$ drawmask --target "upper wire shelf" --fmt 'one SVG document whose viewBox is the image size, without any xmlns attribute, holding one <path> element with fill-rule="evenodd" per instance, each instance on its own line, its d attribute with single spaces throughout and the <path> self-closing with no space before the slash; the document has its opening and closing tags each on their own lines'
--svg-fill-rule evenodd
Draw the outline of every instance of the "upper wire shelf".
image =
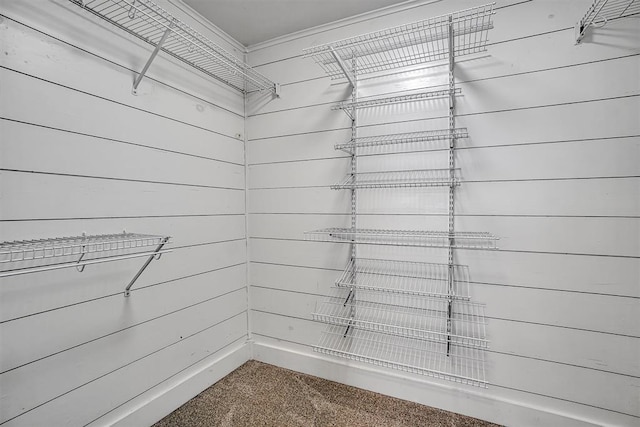
<svg viewBox="0 0 640 427">
<path fill-rule="evenodd" d="M 115 234 L 91 235 L 5 242 L 0 243 L 0 267 L 13 266 L 0 270 L 0 277 L 5 277 L 72 267 L 76 267 L 79 271 L 83 271 L 85 265 L 141 257 L 149 257 L 148 261 L 132 281 L 126 290 L 128 296 L 128 290 L 152 259 L 158 258 L 164 253 L 171 252 L 171 250 L 162 250 L 163 246 L 170 241 L 170 237 L 166 236 L 132 233 L 126 232 Z M 51 261 L 43 265 L 43 261 Z"/>
<path fill-rule="evenodd" d="M 162 51 L 219 81 L 243 93 L 251 91 L 277 91 L 277 85 L 242 61 L 212 41 L 149 0 L 69 0 L 113 25 L 154 46 L 161 46 Z"/>
<path fill-rule="evenodd" d="M 487 348 L 485 325 L 484 306 L 466 301 L 455 301 L 451 306 L 451 312 L 448 311 L 448 300 L 440 298 L 416 298 L 410 295 L 383 293 L 372 291 L 360 291 L 356 293 L 349 289 L 336 289 L 336 294 L 322 301 L 313 314 L 314 320 L 330 324 L 352 327 L 437 342 L 450 342 L 455 345 Z M 448 332 L 449 319 L 451 328 Z"/>
<path fill-rule="evenodd" d="M 455 345 L 451 345 L 448 354 L 446 343 L 409 338 L 355 328 L 351 328 L 345 334 L 343 325 L 330 325 L 322 334 L 319 344 L 314 346 L 314 350 L 321 353 L 376 365 L 415 374 L 419 374 L 464 384 L 481 387 L 487 387 L 485 376 L 484 360 L 486 350 L 478 348 Z"/>
<path fill-rule="evenodd" d="M 352 259 L 335 283 L 337 287 L 350 288 L 409 295 L 438 297 L 443 299 L 470 300 L 469 283 L 469 274 L 468 267 L 463 265 L 453 265 L 453 274 L 452 289 L 449 289 L 448 277 L 449 269 L 448 264 L 441 264 L 361 258 L 356 260 Z"/>
<path fill-rule="evenodd" d="M 461 249 L 485 249 L 492 250 L 497 249 L 496 241 L 499 239 L 487 232 L 456 232 L 452 234 L 446 231 L 393 230 L 373 229 L 328 228 L 324 229 L 305 232 L 305 239 L 312 241 L 381 245 L 448 248 Z"/>
<path fill-rule="evenodd" d="M 585 14 L 577 23 L 575 27 L 576 39 L 576 43 L 580 43 L 584 37 L 587 29 L 591 26 L 602 27 L 610 20 L 640 13 L 640 0 L 595 0 L 587 10 Z"/>
<path fill-rule="evenodd" d="M 416 144 L 426 142 L 428 143 L 453 139 L 460 139 L 468 137 L 468 132 L 466 128 L 457 128 L 452 131 L 448 129 L 423 131 L 375 136 L 361 137 L 355 138 L 346 143 L 341 143 L 334 146 L 335 150 L 342 150 L 352 155 L 356 149 L 373 149 L 384 146 L 406 144 Z"/>
<path fill-rule="evenodd" d="M 460 56 L 485 51 L 489 29 L 493 28 L 492 20 L 494 3 L 492 3 L 424 20 L 403 25 L 304 49 L 305 56 L 310 57 L 333 79 L 347 77 L 351 82 L 354 71 L 351 61 L 357 57 L 356 74 L 366 74 L 419 64 L 448 58 L 449 50 L 449 31 L 452 30 L 454 39 L 454 56 Z"/>
<path fill-rule="evenodd" d="M 453 94 L 458 96 L 461 92 L 461 89 L 457 88 L 452 91 L 449 89 L 416 93 L 401 95 L 357 101 L 344 101 L 332 107 L 332 110 L 344 110 L 351 118 L 351 109 L 355 108 L 358 109 L 375 107 L 410 102 L 422 101 L 435 99 L 446 98 Z"/>
<path fill-rule="evenodd" d="M 395 188 L 420 187 L 446 187 L 459 185 L 459 175 L 460 169 L 430 169 L 427 170 L 389 171 L 385 172 L 373 172 L 349 174 L 340 183 L 332 185 L 330 189 L 372 189 Z"/>
</svg>

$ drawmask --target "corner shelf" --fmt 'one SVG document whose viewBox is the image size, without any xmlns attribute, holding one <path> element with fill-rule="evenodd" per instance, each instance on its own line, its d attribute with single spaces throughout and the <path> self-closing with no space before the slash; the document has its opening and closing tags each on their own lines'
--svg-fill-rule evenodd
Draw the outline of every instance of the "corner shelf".
<svg viewBox="0 0 640 427">
<path fill-rule="evenodd" d="M 453 139 L 460 139 L 468 137 L 468 133 L 466 128 L 456 128 L 452 130 L 447 129 L 415 132 L 392 134 L 354 138 L 349 142 L 334 145 L 334 149 L 344 151 L 353 155 L 356 149 L 371 149 L 382 146 L 406 144 L 415 144 L 423 142 L 446 141 Z"/>
<path fill-rule="evenodd" d="M 455 170 L 452 177 L 449 169 L 431 169 L 429 170 L 393 171 L 383 172 L 357 173 L 349 175 L 341 182 L 331 186 L 331 189 L 371 189 L 394 188 L 419 187 L 446 187 L 459 185 L 459 169 Z"/>
<path fill-rule="evenodd" d="M 352 259 L 335 283 L 336 287 L 349 288 L 390 293 L 397 293 L 406 295 L 425 296 L 466 301 L 470 299 L 468 266 L 454 265 L 453 270 L 454 277 L 452 290 L 450 290 L 448 280 L 449 268 L 448 264 L 443 264 L 376 259 L 358 258 L 357 263 Z"/>
<path fill-rule="evenodd" d="M 497 249 L 496 242 L 498 238 L 487 232 L 455 232 L 451 234 L 445 231 L 406 230 L 331 228 L 305 232 L 305 240 L 313 241 L 378 245 L 407 246 L 440 248 L 471 249 L 493 250 Z"/>
<path fill-rule="evenodd" d="M 125 289 L 125 296 L 129 296 L 131 287 L 153 259 L 159 259 L 161 255 L 173 250 L 161 250 L 170 240 L 169 236 L 142 234 L 124 232 L 117 234 L 87 235 L 31 240 L 4 242 L 0 243 L 0 264 L 3 268 L 0 272 L 0 277 L 7 277 L 74 267 L 81 273 L 86 265 L 143 257 L 149 258 Z M 154 250 L 138 251 L 145 248 L 152 248 Z M 48 260 L 53 262 L 46 264 L 41 263 Z M 12 268 L 5 269 L 5 265 Z"/>
<path fill-rule="evenodd" d="M 250 91 L 269 91 L 278 96 L 279 86 L 221 47 L 183 22 L 179 20 L 150 0 L 68 0 L 78 6 L 120 29 L 155 47 L 155 50 L 134 84 L 134 94 L 141 79 L 158 52 L 160 50 L 188 65 L 244 94 Z"/>
</svg>

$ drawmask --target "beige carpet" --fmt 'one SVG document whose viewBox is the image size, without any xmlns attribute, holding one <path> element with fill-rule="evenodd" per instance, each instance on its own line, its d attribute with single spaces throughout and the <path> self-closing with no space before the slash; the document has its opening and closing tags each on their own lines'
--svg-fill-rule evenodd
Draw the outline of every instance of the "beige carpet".
<svg viewBox="0 0 640 427">
<path fill-rule="evenodd" d="M 249 361 L 215 384 L 157 423 L 154 427 L 201 426 L 242 427 L 270 426 L 277 427 L 346 427 L 379 426 L 383 427 L 434 426 L 493 426 L 494 424 L 390 397 L 254 361 Z"/>
</svg>

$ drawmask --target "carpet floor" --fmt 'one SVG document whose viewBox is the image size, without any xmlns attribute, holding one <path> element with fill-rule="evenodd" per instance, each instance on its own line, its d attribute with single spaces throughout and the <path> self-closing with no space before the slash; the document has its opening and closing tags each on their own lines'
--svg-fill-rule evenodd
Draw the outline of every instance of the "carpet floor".
<svg viewBox="0 0 640 427">
<path fill-rule="evenodd" d="M 154 427 L 197 427 L 201 426 L 240 427 L 348 427 L 358 427 L 461 426 L 478 427 L 495 425 L 480 420 L 390 397 L 255 361 L 249 361 L 154 425 Z"/>
</svg>

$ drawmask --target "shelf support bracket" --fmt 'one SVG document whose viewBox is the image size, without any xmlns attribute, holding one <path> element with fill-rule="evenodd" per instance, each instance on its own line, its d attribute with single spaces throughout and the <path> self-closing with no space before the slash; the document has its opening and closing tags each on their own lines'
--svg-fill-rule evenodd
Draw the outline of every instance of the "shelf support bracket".
<svg viewBox="0 0 640 427">
<path fill-rule="evenodd" d="M 132 94 L 137 95 L 137 89 L 139 85 L 149 68 L 151 64 L 159 52 L 171 31 L 174 25 L 173 21 L 166 30 L 157 44 L 155 48 L 142 70 L 138 75 L 134 81 L 132 90 Z"/>
<path fill-rule="evenodd" d="M 346 77 L 352 86 L 354 87 L 356 86 L 355 81 L 355 79 L 351 72 L 349 71 L 341 57 L 338 55 L 332 47 L 329 47 L 331 53 L 334 58 Z"/>
<path fill-rule="evenodd" d="M 158 258 L 161 254 L 160 252 L 164 245 L 168 242 L 169 238 L 165 236 L 161 241 L 152 254 L 148 257 L 146 261 L 130 282 L 125 289 L 124 294 L 125 298 L 130 296 L 130 290 L 133 285 L 148 266 L 153 260 Z"/>
</svg>

